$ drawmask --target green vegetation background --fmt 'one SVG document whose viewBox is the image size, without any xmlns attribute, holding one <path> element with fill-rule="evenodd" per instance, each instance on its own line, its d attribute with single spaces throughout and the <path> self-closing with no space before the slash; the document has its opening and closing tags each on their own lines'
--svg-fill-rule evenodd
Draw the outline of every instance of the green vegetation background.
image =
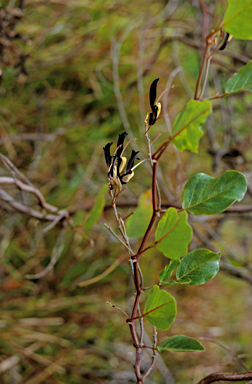
<svg viewBox="0 0 252 384">
<path fill-rule="evenodd" d="M 201 9 L 197 1 L 170 1 L 171 16 L 163 10 L 167 3 L 162 1 L 64 0 L 41 1 L 27 0 L 22 17 L 16 28 L 23 38 L 15 40 L 15 48 L 26 55 L 25 66 L 27 73 L 16 68 L 12 50 L 7 50 L 2 61 L 3 79 L 0 89 L 0 150 L 43 194 L 48 202 L 59 208 L 67 208 L 76 226 L 94 241 L 94 246 L 68 226 L 59 225 L 43 235 L 39 234 L 46 223 L 0 208 L 1 263 L 0 270 L 0 363 L 13 356 L 19 360 L 12 369 L 0 374 L 1 383 L 52 384 L 106 383 L 135 382 L 132 368 L 134 351 L 124 315 L 105 303 L 109 301 L 127 311 L 132 301 L 133 287 L 130 268 L 125 258 L 111 274 L 96 283 L 83 288 L 76 287 L 79 282 L 93 278 L 107 269 L 124 250 L 102 226 L 105 221 L 115 228 L 112 211 L 108 208 L 98 222 L 88 232 L 83 225 L 96 196 L 106 181 L 106 168 L 102 148 L 108 141 L 116 142 L 119 133 L 125 131 L 114 92 L 117 82 L 116 59 L 119 58 L 119 82 L 131 132 L 130 138 L 136 137 L 141 159 L 147 156 L 143 119 L 148 111 L 148 88 L 155 78 L 160 78 L 158 92 L 163 91 L 171 73 L 177 69 L 177 74 L 170 82 L 177 86 L 169 93 L 168 108 L 171 122 L 193 94 L 199 69 L 202 25 L 203 21 Z M 217 277 L 202 287 L 171 287 L 170 292 L 176 297 L 178 304 L 178 316 L 168 335 L 183 334 L 193 337 L 210 337 L 225 343 L 251 366 L 251 285 L 242 280 L 220 273 Z M 165 363 L 172 374 L 176 384 L 195 383 L 207 374 L 216 371 L 241 371 L 242 369 L 229 352 L 211 343 L 205 341 L 206 353 L 167 353 L 150 376 L 150 383 L 169 383 Z M 217 143 L 221 148 L 229 140 L 228 146 L 237 145 L 247 159 L 251 156 L 251 94 L 242 94 L 214 104 L 214 114 L 211 120 Z M 167 191 L 164 200 L 172 197 L 179 202 L 182 186 L 188 178 L 196 172 L 204 172 L 213 175 L 212 158 L 208 151 L 211 146 L 210 130 L 205 132 L 198 155 L 169 150 L 160 164 Z M 228 247 L 243 260 L 251 261 L 250 219 L 230 217 L 222 222 L 220 233 L 224 243 L 215 238 L 212 243 L 226 255 Z M 207 93 L 220 92 L 228 78 L 242 66 L 240 56 L 251 57 L 252 51 L 251 42 L 233 40 L 226 50 L 237 55 L 219 54 L 214 63 Z M 135 175 L 121 198 L 122 202 L 134 205 L 140 194 L 150 187 L 150 172 L 144 165 L 135 171 Z M 158 274 L 168 261 L 156 250 L 147 252 L 141 264 L 147 286 L 156 283 Z M 61 255 L 53 270 L 41 279 L 33 280 L 25 278 L 26 274 L 40 273 L 48 264 L 52 253 L 57 251 Z M 226 10 L 226 1 L 207 2 L 219 21 Z M 168 135 L 164 119 L 157 121 L 150 134 L 153 140 L 160 132 L 164 138 Z M 24 199 L 32 207 L 37 208 L 35 197 L 25 196 L 13 188 L 16 198 Z M 218 172 L 235 167 L 221 161 Z M 124 215 L 131 212 L 133 207 L 121 208 Z M 191 248 L 200 246 L 199 239 L 194 239 Z M 1 163 L 0 175 L 8 175 Z M 205 230 L 196 222 L 197 229 L 206 235 Z M 250 176 L 250 165 L 246 165 L 248 180 Z M 159 332 L 160 341 L 164 340 L 164 332 Z M 15 1 L 1 4 L 15 6 Z M 151 326 L 146 324 L 147 330 L 151 336 Z M 210 223 L 214 229 L 218 219 Z M 109 197 L 106 193 L 106 201 L 109 206 Z"/>
</svg>

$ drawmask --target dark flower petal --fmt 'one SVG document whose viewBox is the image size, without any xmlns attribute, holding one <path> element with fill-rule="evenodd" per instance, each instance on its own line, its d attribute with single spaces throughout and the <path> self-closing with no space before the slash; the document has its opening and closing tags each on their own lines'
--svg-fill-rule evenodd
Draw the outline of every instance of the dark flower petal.
<svg viewBox="0 0 252 384">
<path fill-rule="evenodd" d="M 155 106 L 154 106 L 153 110 L 154 108 L 153 114 L 151 111 L 149 121 L 149 126 L 154 125 L 157 119 L 157 116 L 158 108 L 159 107 Z"/>
<path fill-rule="evenodd" d="M 110 166 L 109 171 L 107 175 L 108 179 L 110 179 L 110 178 L 115 176 L 114 173 L 115 164 L 117 159 L 117 156 L 113 156 L 113 160 Z"/>
<path fill-rule="evenodd" d="M 137 152 L 133 150 L 132 149 L 132 153 L 130 158 L 127 164 L 126 170 L 126 174 L 127 174 L 131 173 L 131 169 L 132 169 L 134 165 L 134 161 L 135 161 L 137 154 L 141 151 L 137 151 Z"/>
<path fill-rule="evenodd" d="M 151 85 L 149 95 L 150 105 L 153 112 L 154 114 L 154 106 L 157 94 L 157 85 L 159 81 L 159 77 L 158 79 L 154 80 Z"/>
<path fill-rule="evenodd" d="M 121 134 L 119 134 L 119 137 L 117 142 L 117 146 L 118 148 L 121 144 L 121 147 L 117 150 L 117 154 L 119 158 L 123 149 L 123 145 L 125 137 L 129 134 L 125 132 Z"/>
<path fill-rule="evenodd" d="M 112 159 L 110 152 L 110 148 L 113 143 L 112 141 L 111 143 L 109 143 L 104 147 L 103 148 L 105 156 L 106 162 L 108 167 L 110 167 Z"/>
<path fill-rule="evenodd" d="M 118 142 L 117 143 L 117 147 L 118 149 L 117 150 L 116 154 L 118 158 L 118 174 L 119 172 L 119 168 L 121 164 L 121 154 L 123 150 L 123 145 L 125 137 L 129 134 L 125 132 L 121 134 L 119 134 Z M 119 146 L 121 147 L 119 148 L 118 148 Z"/>
<path fill-rule="evenodd" d="M 229 39 L 229 35 L 231 35 L 227 32 L 226 31 L 226 36 L 221 47 L 220 46 L 219 50 L 224 50 L 227 44 Z"/>
</svg>

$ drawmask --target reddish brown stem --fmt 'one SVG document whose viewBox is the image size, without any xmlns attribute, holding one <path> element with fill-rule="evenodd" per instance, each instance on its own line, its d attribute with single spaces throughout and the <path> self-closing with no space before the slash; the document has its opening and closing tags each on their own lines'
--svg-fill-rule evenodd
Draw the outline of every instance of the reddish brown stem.
<svg viewBox="0 0 252 384">
<path fill-rule="evenodd" d="M 156 307 L 145 313 L 140 316 L 134 317 L 136 318 L 127 319 L 126 322 L 128 323 L 138 319 L 143 318 L 149 314 L 166 305 L 172 301 L 168 301 L 170 302 L 167 302 Z"/>
<path fill-rule="evenodd" d="M 135 322 L 137 318 L 138 320 L 137 311 L 139 306 L 140 298 L 142 291 L 142 282 L 139 278 L 139 261 L 140 257 L 144 250 L 145 246 L 155 222 L 159 214 L 158 206 L 157 201 L 157 170 L 158 160 L 154 159 L 153 165 L 152 186 L 152 197 L 153 213 L 149 224 L 141 243 L 137 253 L 133 260 L 134 264 L 133 267 L 134 277 L 134 281 L 136 289 L 136 294 L 131 317 L 131 321 L 129 323 L 130 329 L 136 350 L 135 372 L 138 384 L 142 384 L 143 380 L 141 374 L 140 365 L 141 367 L 141 350 L 142 346 L 140 345 L 138 337 L 136 333 L 135 326 Z"/>
<path fill-rule="evenodd" d="M 131 213 L 126 216 L 123 220 L 125 223 L 126 219 L 127 219 L 134 214 L 136 213 L 133 211 Z"/>
<path fill-rule="evenodd" d="M 206 63 L 209 55 L 210 49 L 212 44 L 213 43 L 209 41 L 208 36 L 206 39 L 206 44 L 200 69 L 198 79 L 196 85 L 194 98 L 195 100 L 199 100 L 199 96 L 200 86 Z"/>
<path fill-rule="evenodd" d="M 145 252 L 151 248 L 155 247 L 152 245 L 149 246 L 142 250 L 140 254 L 138 252 L 136 255 L 132 255 L 131 258 L 132 259 L 136 258 L 137 257 Z"/>
</svg>

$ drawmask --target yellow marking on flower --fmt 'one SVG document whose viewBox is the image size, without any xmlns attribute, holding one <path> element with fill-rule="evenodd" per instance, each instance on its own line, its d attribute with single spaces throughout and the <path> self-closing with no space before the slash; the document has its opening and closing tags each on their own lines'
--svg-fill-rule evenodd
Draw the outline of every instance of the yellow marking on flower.
<svg viewBox="0 0 252 384">
<path fill-rule="evenodd" d="M 234 36 L 230 34 L 228 38 L 228 42 L 230 42 L 232 39 L 233 37 Z"/>
<path fill-rule="evenodd" d="M 157 112 L 157 118 L 158 118 L 161 112 L 161 104 L 159 101 L 156 105 L 158 109 Z"/>
<path fill-rule="evenodd" d="M 128 175 L 123 176 L 122 181 L 126 183 L 134 176 L 134 173 L 133 170 L 131 174 L 126 174 Z"/>
<path fill-rule="evenodd" d="M 119 169 L 119 173 L 121 173 L 127 161 L 127 158 L 125 157 L 121 157 L 121 161 L 122 159 Z"/>
<path fill-rule="evenodd" d="M 111 177 L 110 180 L 111 183 L 114 188 L 118 188 L 121 192 L 122 186 L 121 182 L 118 176 L 116 175 L 115 177 Z"/>
</svg>

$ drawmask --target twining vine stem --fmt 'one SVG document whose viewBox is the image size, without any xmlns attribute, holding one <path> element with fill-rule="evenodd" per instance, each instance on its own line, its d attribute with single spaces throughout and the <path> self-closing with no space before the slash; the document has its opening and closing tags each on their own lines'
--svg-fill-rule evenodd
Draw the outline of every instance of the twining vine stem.
<svg viewBox="0 0 252 384">
<path fill-rule="evenodd" d="M 153 227 L 156 220 L 160 214 L 160 209 L 158 208 L 157 187 L 157 170 L 158 162 L 165 149 L 166 149 L 169 143 L 165 143 L 165 146 L 161 146 L 160 151 L 158 151 L 152 155 L 152 170 L 153 168 L 152 177 L 152 216 L 137 253 L 136 255 L 130 256 L 133 262 L 133 266 L 134 282 L 136 290 L 136 294 L 130 321 L 127 321 L 130 328 L 131 333 L 136 350 L 135 371 L 136 376 L 138 384 L 142 384 L 144 380 L 153 368 L 155 359 L 157 355 L 156 351 L 153 352 L 152 362 L 149 368 L 142 378 L 140 367 L 141 363 L 141 353 L 143 346 L 141 342 L 138 338 L 135 327 L 135 321 L 138 320 L 137 313 L 139 306 L 141 293 L 143 292 L 143 287 L 142 278 L 140 278 L 139 269 L 139 261 L 141 256 L 149 247 L 145 248 L 147 242 Z"/>
</svg>

